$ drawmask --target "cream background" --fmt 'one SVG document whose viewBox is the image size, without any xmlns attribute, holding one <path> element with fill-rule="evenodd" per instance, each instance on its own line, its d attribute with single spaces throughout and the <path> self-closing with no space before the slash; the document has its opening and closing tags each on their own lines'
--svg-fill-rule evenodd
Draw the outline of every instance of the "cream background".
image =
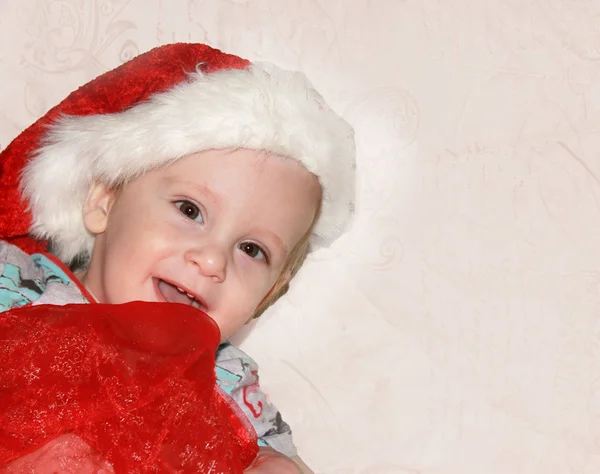
<svg viewBox="0 0 600 474">
<path fill-rule="evenodd" d="M 0 145 L 4 147 L 21 130 L 77 86 L 142 51 L 171 41 L 199 41 L 256 60 L 267 60 L 305 71 L 331 104 L 356 127 L 359 155 L 359 210 L 353 230 L 329 250 L 313 255 L 288 296 L 260 322 L 242 345 L 261 362 L 263 384 L 294 427 L 301 456 L 320 474 L 453 474 L 540 473 L 591 474 L 600 472 L 600 161 L 600 0 L 129 0 L 0 0 Z"/>
</svg>

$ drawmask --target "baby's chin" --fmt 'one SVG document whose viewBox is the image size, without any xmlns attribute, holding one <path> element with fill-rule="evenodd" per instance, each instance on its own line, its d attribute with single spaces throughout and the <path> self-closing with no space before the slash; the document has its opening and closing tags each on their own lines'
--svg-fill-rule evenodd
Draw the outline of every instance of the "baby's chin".
<svg viewBox="0 0 600 474">
<path fill-rule="evenodd" d="M 251 331 L 253 326 L 251 323 L 254 319 L 250 315 L 247 320 L 244 324 L 233 326 L 235 327 L 221 325 L 218 320 L 218 316 L 213 318 L 213 317 L 209 315 L 215 322 L 221 333 L 221 343 L 229 342 L 233 339 L 235 341 L 240 341 L 244 339 L 249 331 Z"/>
</svg>

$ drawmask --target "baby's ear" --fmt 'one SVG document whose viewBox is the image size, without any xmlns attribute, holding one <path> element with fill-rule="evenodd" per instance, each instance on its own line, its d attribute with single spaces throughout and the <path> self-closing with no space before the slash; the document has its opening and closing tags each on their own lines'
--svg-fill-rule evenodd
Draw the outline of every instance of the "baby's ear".
<svg viewBox="0 0 600 474">
<path fill-rule="evenodd" d="M 106 229 L 109 213 L 115 198 L 115 191 L 110 189 L 104 184 L 94 181 L 91 185 L 83 205 L 83 216 L 84 224 L 88 232 L 95 235 L 103 233 Z"/>
</svg>

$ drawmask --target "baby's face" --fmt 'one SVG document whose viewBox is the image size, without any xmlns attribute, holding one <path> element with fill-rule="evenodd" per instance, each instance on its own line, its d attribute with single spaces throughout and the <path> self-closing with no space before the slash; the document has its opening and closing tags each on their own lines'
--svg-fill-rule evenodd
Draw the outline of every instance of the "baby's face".
<svg viewBox="0 0 600 474">
<path fill-rule="evenodd" d="M 317 178 L 294 161 L 252 150 L 209 150 L 183 158 L 173 164 L 147 173 L 113 193 L 98 185 L 92 188 L 84 212 L 85 227 L 96 236 L 91 262 L 82 282 L 99 302 L 115 304 L 132 301 L 177 302 L 194 306 L 208 313 L 219 325 L 223 341 L 227 339 L 245 324 L 259 304 L 278 282 L 290 252 L 307 232 L 316 214 L 321 193 Z"/>
</svg>

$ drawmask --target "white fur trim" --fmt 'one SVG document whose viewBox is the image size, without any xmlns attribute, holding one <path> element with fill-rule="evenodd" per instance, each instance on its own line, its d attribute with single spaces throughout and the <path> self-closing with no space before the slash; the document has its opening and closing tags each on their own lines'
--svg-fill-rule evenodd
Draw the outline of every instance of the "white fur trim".
<svg viewBox="0 0 600 474">
<path fill-rule="evenodd" d="M 52 240 L 58 257 L 67 262 L 79 255 L 90 256 L 94 238 L 85 230 L 82 217 L 82 206 L 91 182 L 97 179 L 110 185 L 125 183 L 146 171 L 202 150 L 240 147 L 265 150 L 296 159 L 319 178 L 323 189 L 323 199 L 321 215 L 311 239 L 313 248 L 329 244 L 345 230 L 353 211 L 354 189 L 355 148 L 352 128 L 329 108 L 302 73 L 285 71 L 271 65 L 255 64 L 247 69 L 234 69 L 205 74 L 198 72 L 190 73 L 189 80 L 130 109 L 116 114 L 64 117 L 51 127 L 40 149 L 25 168 L 22 181 L 23 193 L 28 200 L 33 215 L 32 232 L 35 236 Z"/>
</svg>

